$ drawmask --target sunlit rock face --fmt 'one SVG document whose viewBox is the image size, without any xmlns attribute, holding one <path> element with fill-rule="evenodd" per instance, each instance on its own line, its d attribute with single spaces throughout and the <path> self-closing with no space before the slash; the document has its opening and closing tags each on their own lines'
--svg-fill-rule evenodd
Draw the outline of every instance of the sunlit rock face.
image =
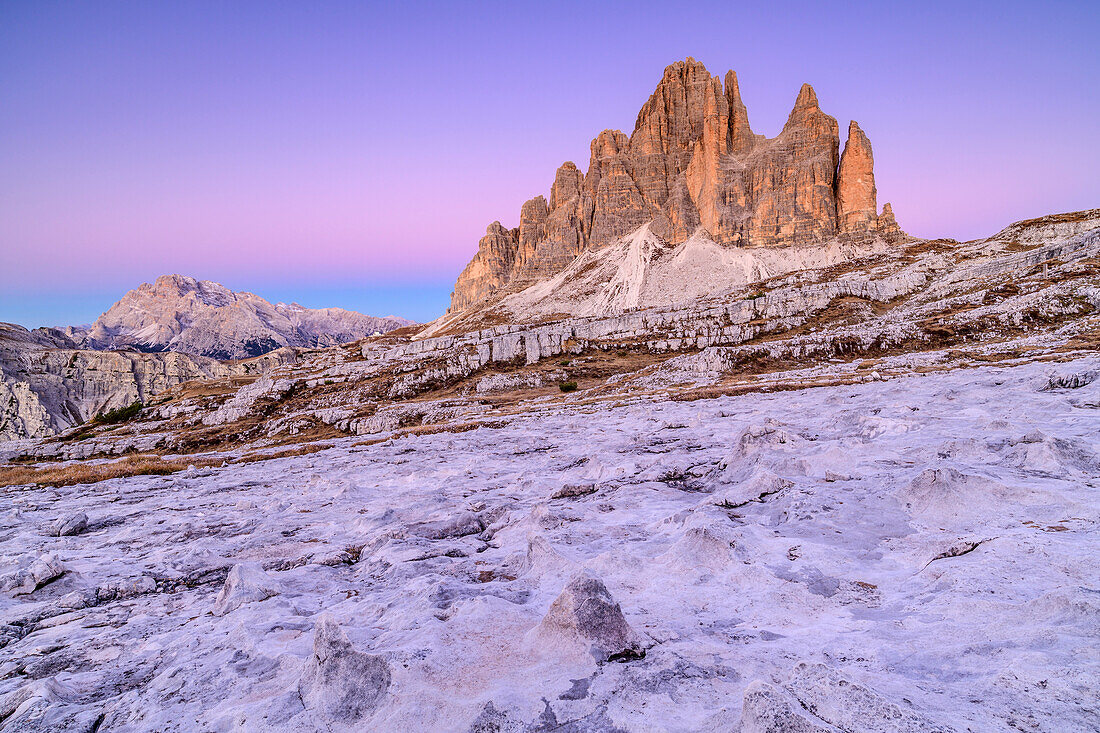
<svg viewBox="0 0 1100 733">
<path fill-rule="evenodd" d="M 450 312 L 466 309 L 498 291 L 528 285 L 558 273 L 585 251 L 603 248 L 649 224 L 653 233 L 674 246 L 697 234 L 726 247 L 779 247 L 820 243 L 833 239 L 897 241 L 905 237 L 888 206 L 878 215 L 870 140 L 853 121 L 842 156 L 837 121 L 822 111 L 812 86 L 803 84 L 782 132 L 772 139 L 752 132 L 735 73 L 712 77 L 704 65 L 690 58 L 668 66 L 652 95 L 641 108 L 632 135 L 606 129 L 592 141 L 589 168 L 584 177 L 571 161 L 561 165 L 555 177 L 548 202 L 540 195 L 522 205 L 519 228 L 508 230 L 495 221 L 479 244 L 479 251 L 457 280 Z"/>
</svg>

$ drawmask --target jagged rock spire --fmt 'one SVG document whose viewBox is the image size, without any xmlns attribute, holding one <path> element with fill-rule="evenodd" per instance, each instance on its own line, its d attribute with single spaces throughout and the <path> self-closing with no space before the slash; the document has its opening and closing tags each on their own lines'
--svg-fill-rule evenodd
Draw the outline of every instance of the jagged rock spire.
<svg viewBox="0 0 1100 733">
<path fill-rule="evenodd" d="M 583 183 L 583 176 L 572 161 L 567 161 L 558 168 L 551 191 L 549 207 L 552 212 L 565 203 L 572 200 L 580 195 Z"/>
<path fill-rule="evenodd" d="M 895 240 L 904 236 L 887 210 L 877 217 L 870 144 L 855 122 L 850 129 L 843 162 L 839 154 L 839 129 L 835 119 L 821 111 L 816 93 L 810 84 L 803 84 L 781 134 L 770 139 L 752 132 L 736 74 L 730 70 L 723 79 L 711 76 L 704 65 L 690 57 L 669 65 L 640 111 L 630 138 L 618 130 L 604 130 L 592 141 L 589 168 L 584 176 L 569 162 L 557 170 L 548 203 L 540 195 L 523 206 L 520 228 L 492 230 L 481 241 L 479 253 L 458 279 L 451 310 L 461 309 L 502 288 L 514 289 L 558 272 L 583 251 L 602 248 L 649 222 L 655 234 L 676 245 L 701 225 L 717 243 L 729 246 L 784 246 L 820 242 L 838 236 Z"/>
<path fill-rule="evenodd" d="M 837 181 L 837 206 L 838 228 L 842 233 L 864 233 L 873 228 L 877 215 L 877 193 L 873 170 L 873 154 L 870 142 L 856 121 L 852 120 L 849 127 L 848 136 L 840 162 Z"/>
<path fill-rule="evenodd" d="M 790 127 L 804 123 L 807 117 L 816 113 L 820 113 L 820 109 L 816 93 L 810 84 L 804 83 L 801 87 L 793 108 L 783 129 L 785 130 Z"/>
<path fill-rule="evenodd" d="M 734 70 L 729 70 L 725 78 L 725 96 L 727 101 L 728 115 L 728 136 L 727 149 L 730 154 L 739 155 L 747 153 L 751 150 L 755 139 L 749 123 L 747 109 L 741 98 L 737 76 Z"/>
</svg>

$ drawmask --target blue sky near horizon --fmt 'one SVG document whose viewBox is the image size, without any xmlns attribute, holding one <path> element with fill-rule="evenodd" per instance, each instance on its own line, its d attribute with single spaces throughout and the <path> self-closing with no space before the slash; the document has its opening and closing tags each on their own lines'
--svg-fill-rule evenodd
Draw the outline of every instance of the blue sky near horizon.
<svg viewBox="0 0 1100 733">
<path fill-rule="evenodd" d="M 444 311 L 453 282 L 491 220 L 515 226 L 521 202 L 548 189 L 557 165 L 568 159 L 587 169 L 589 141 L 603 128 L 632 129 L 635 116 L 669 63 L 691 55 L 716 75 L 735 68 L 755 132 L 777 134 L 803 81 L 813 83 L 823 108 L 844 126 L 856 118 L 874 145 L 880 202 L 891 201 L 902 227 L 919 236 L 979 237 L 1025 217 L 1100 206 L 1099 3 L 956 2 L 911 4 L 786 2 L 759 4 L 702 1 L 686 6 L 664 3 L 287 3 L 0 2 L 0 230 L 0 319 L 30 326 L 90 322 L 127 290 L 170 271 L 213 280 L 269 298 L 426 320 Z"/>
</svg>

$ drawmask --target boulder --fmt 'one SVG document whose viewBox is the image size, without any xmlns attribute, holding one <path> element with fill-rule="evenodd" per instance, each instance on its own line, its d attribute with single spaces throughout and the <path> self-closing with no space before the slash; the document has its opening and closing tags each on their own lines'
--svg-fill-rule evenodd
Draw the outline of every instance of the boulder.
<svg viewBox="0 0 1100 733">
<path fill-rule="evenodd" d="M 223 616 L 247 603 L 262 601 L 279 593 L 278 584 L 259 565 L 251 563 L 234 565 L 227 575 L 225 582 L 215 601 L 213 612 L 218 616 Z"/>
<path fill-rule="evenodd" d="M 29 560 L 23 559 L 24 566 L 0 577 L 0 591 L 5 591 L 13 595 L 26 595 L 31 593 L 46 584 L 64 575 L 67 570 L 54 553 L 48 553 Z"/>
<path fill-rule="evenodd" d="M 85 531 L 88 526 L 88 516 L 84 513 L 74 513 L 59 518 L 54 525 L 52 530 L 52 534 L 59 537 L 76 535 Z"/>
<path fill-rule="evenodd" d="M 613 598 L 602 581 L 582 571 L 572 579 L 554 602 L 533 635 L 538 644 L 545 647 L 580 645 L 599 663 L 610 661 L 626 661 L 644 657 L 645 651 L 642 638 L 625 619 L 620 606 Z"/>
<path fill-rule="evenodd" d="M 391 684 L 391 674 L 388 663 L 382 656 L 365 653 L 354 649 L 346 634 L 330 614 L 324 613 L 315 624 L 313 652 L 299 681 L 298 690 L 304 706 L 325 718 L 344 723 L 355 723 L 368 715 L 381 705 Z"/>
</svg>

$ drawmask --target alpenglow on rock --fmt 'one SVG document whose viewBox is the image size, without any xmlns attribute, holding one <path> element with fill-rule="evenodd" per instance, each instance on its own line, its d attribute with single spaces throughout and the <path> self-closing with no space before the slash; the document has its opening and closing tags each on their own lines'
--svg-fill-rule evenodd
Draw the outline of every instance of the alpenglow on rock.
<svg viewBox="0 0 1100 733">
<path fill-rule="evenodd" d="M 781 134 L 772 139 L 752 132 L 734 71 L 728 72 L 724 80 L 711 76 L 703 64 L 689 58 L 668 66 L 655 91 L 640 111 L 632 135 L 605 129 L 592 142 L 588 172 L 582 175 L 573 162 L 566 162 L 556 172 L 548 201 L 540 195 L 522 205 L 519 226 L 511 230 L 494 221 L 479 244 L 479 251 L 457 279 L 449 313 L 463 310 L 500 290 L 512 291 L 558 273 L 583 252 L 602 248 L 650 223 L 651 231 L 672 245 L 685 241 L 701 228 L 712 241 L 725 246 L 768 247 L 816 243 L 833 239 L 898 241 L 905 236 L 896 224 L 889 203 L 878 214 L 870 140 L 853 120 L 841 155 L 837 121 L 822 111 L 811 85 L 803 85 Z"/>
<path fill-rule="evenodd" d="M 108 349 L 131 347 L 150 352 L 174 351 L 220 359 L 237 359 L 257 356 L 285 346 L 310 348 L 337 345 L 409 325 L 414 322 L 396 316 L 374 317 L 338 308 L 311 309 L 295 304 L 272 304 L 260 296 L 247 292 L 235 292 L 218 283 L 177 275 L 167 275 L 130 291 L 95 321 L 81 345 L 85 348 Z"/>
</svg>

